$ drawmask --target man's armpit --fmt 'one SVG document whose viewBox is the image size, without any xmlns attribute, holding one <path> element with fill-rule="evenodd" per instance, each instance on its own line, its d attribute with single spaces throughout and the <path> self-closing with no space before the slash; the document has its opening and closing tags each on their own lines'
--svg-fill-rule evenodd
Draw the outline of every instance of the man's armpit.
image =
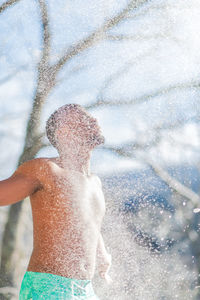
<svg viewBox="0 0 200 300">
<path fill-rule="evenodd" d="M 15 172 L 12 177 L 19 176 L 21 176 L 20 175 L 24 177 L 24 180 L 27 184 L 35 186 L 35 188 L 33 191 L 33 193 L 42 188 L 43 184 L 42 184 L 40 168 L 40 164 L 38 160 L 36 159 L 28 161 L 27 161 L 20 165 Z"/>
</svg>

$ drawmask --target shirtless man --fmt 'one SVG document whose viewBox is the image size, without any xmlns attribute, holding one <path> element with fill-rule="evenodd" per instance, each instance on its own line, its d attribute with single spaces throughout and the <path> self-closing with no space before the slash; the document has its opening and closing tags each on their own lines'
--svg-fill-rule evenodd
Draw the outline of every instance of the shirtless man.
<svg viewBox="0 0 200 300">
<path fill-rule="evenodd" d="M 105 213 L 105 202 L 99 178 L 90 172 L 90 159 L 92 150 L 97 146 L 105 142 L 97 121 L 78 104 L 69 104 L 61 107 L 50 116 L 46 124 L 47 137 L 53 146 L 57 149 L 59 156 L 55 158 L 38 158 L 22 163 L 11 177 L 0 182 L 0 205 L 10 205 L 30 196 L 33 220 L 33 249 L 29 264 L 21 284 L 20 299 L 99 299 L 95 296 L 91 282 L 97 265 L 100 276 L 109 283 L 111 280 L 108 273 L 111 263 L 111 256 L 106 250 L 101 233 L 102 220 Z"/>
</svg>

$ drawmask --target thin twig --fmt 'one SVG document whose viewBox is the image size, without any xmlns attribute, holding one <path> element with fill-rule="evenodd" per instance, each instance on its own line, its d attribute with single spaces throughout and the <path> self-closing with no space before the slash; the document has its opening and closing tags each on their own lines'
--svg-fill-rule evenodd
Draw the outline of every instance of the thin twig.
<svg viewBox="0 0 200 300">
<path fill-rule="evenodd" d="M 162 87 L 159 89 L 151 93 L 147 93 L 142 95 L 142 96 L 137 97 L 117 98 L 103 98 L 98 100 L 98 101 L 88 105 L 86 108 L 88 109 L 95 108 L 102 106 L 115 106 L 130 105 L 134 104 L 134 105 L 143 103 L 155 98 L 158 97 L 165 95 L 168 93 L 180 90 L 181 89 L 198 88 L 200 87 L 199 82 L 189 81 L 189 82 L 177 84 L 175 85 L 171 85 L 167 87 Z"/>
<path fill-rule="evenodd" d="M 42 39 L 43 43 L 43 47 L 42 60 L 47 61 L 49 58 L 50 46 L 50 35 L 49 22 L 49 18 L 47 9 L 47 5 L 45 0 L 39 0 L 40 11 L 42 24 L 43 33 L 43 37 Z"/>
<path fill-rule="evenodd" d="M 0 6 L 0 15 L 2 13 L 8 8 L 20 1 L 21 0 L 9 0 L 5 2 Z"/>
<path fill-rule="evenodd" d="M 167 185 L 177 193 L 182 196 L 186 199 L 192 202 L 193 205 L 195 209 L 195 207 L 199 207 L 200 203 L 200 199 L 199 195 L 189 188 L 184 185 L 180 182 L 174 178 L 164 169 L 158 164 L 154 162 L 148 158 L 144 158 L 144 160 L 155 172 Z"/>
</svg>

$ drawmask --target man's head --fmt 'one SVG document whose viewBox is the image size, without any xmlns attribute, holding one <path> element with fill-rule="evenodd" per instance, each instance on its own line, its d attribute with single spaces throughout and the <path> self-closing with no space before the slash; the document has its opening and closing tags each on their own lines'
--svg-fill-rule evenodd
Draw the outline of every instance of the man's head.
<svg viewBox="0 0 200 300">
<path fill-rule="evenodd" d="M 83 107 L 77 104 L 68 104 L 61 107 L 52 114 L 47 121 L 46 126 L 46 130 L 47 136 L 51 144 L 57 149 L 63 147 L 71 141 L 68 140 L 76 140 L 79 145 L 83 145 L 91 149 L 105 142 L 105 140 L 101 133 L 100 128 L 98 124 L 96 119 L 91 116 Z"/>
</svg>

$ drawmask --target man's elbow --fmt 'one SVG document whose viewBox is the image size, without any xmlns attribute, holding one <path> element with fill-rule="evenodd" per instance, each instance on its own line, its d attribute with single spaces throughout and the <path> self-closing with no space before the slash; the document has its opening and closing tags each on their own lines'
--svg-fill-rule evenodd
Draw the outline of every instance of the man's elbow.
<svg viewBox="0 0 200 300">
<path fill-rule="evenodd" d="M 0 198 L 0 208 L 2 206 L 6 206 L 10 205 L 15 204 L 15 203 L 20 201 L 24 199 L 14 198 Z"/>
<path fill-rule="evenodd" d="M 5 198 L 0 198 L 0 206 L 5 206 L 9 205 L 7 200 L 3 199 Z"/>
</svg>

